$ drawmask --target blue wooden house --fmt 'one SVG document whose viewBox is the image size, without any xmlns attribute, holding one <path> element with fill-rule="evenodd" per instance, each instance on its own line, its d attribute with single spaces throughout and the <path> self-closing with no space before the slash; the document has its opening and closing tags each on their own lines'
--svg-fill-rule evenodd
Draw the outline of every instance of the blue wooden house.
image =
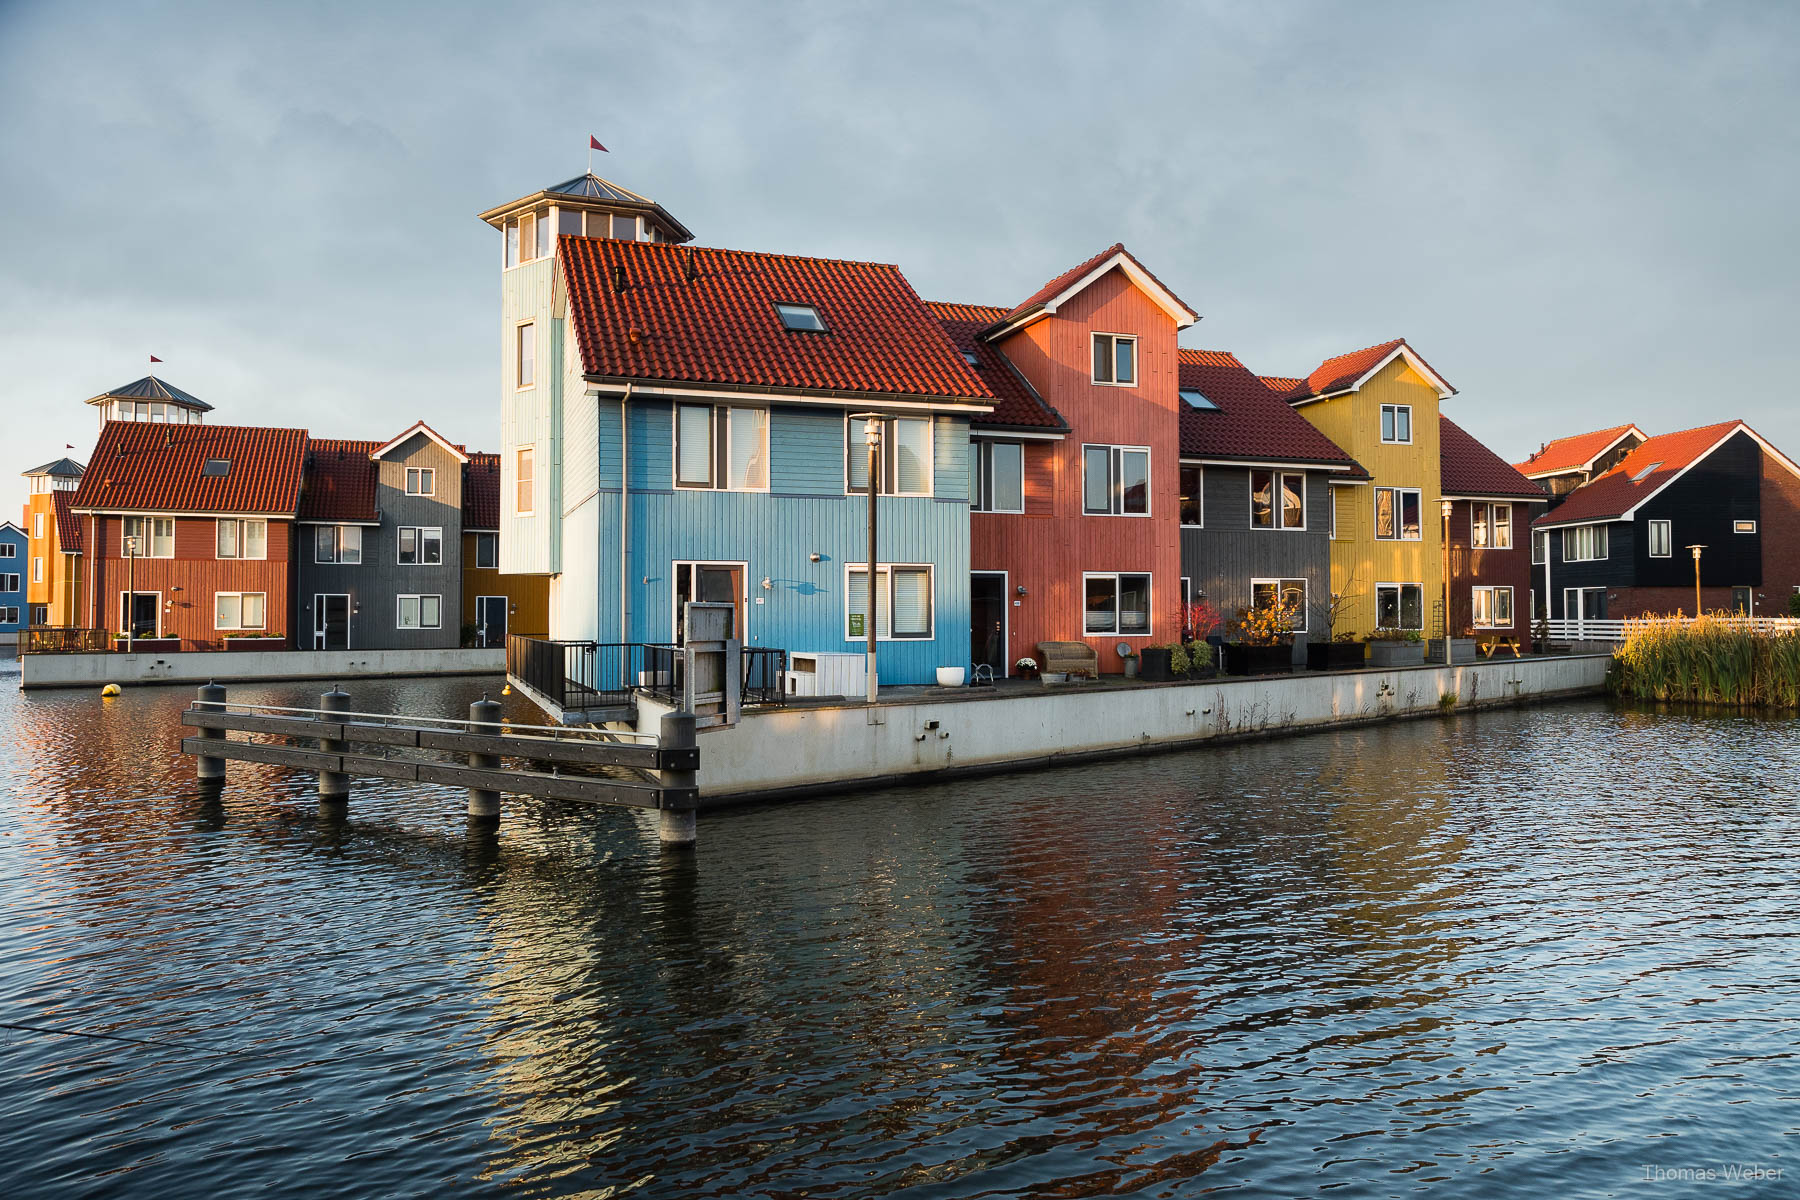
<svg viewBox="0 0 1800 1200">
<path fill-rule="evenodd" d="M 969 665 L 969 426 L 995 398 L 896 266 L 691 247 L 689 232 L 659 205 L 589 174 L 481 214 L 502 236 L 502 448 L 500 570 L 549 577 L 551 637 L 605 643 L 680 643 L 684 601 L 730 602 L 745 646 L 860 654 L 873 619 L 884 683 L 930 683 L 937 667 Z M 867 613 L 867 464 L 862 413 L 881 419 L 876 612 Z"/>
<path fill-rule="evenodd" d="M 0 523 L 0 646 L 17 644 L 19 632 L 27 626 L 28 608 L 26 596 L 26 582 L 29 540 L 27 533 L 15 522 Z"/>
</svg>

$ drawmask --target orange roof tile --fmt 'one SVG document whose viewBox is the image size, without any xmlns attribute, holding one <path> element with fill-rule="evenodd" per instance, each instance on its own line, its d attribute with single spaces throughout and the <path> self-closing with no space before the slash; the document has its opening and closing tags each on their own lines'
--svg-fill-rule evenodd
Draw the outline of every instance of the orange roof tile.
<svg viewBox="0 0 1800 1200">
<path fill-rule="evenodd" d="M 1181 348 L 1179 352 L 1179 381 L 1181 389 L 1197 389 L 1218 411 L 1197 409 L 1183 400 L 1180 406 L 1181 455 L 1188 457 L 1214 457 L 1266 461 L 1346 465 L 1345 478 L 1367 478 L 1366 472 L 1351 457 L 1265 385 L 1262 380 L 1228 352 Z"/>
<path fill-rule="evenodd" d="M 1641 440 L 1648 436 L 1634 424 L 1629 423 L 1600 430 L 1559 438 L 1546 443 L 1525 461 L 1515 465 L 1520 472 L 1529 475 L 1546 475 L 1585 470 L 1628 434 L 1634 434 Z"/>
<path fill-rule="evenodd" d="M 996 345 L 980 339 L 978 335 L 1004 317 L 1006 311 L 996 306 L 928 302 L 928 306 L 941 323 L 959 352 L 977 358 L 976 370 L 996 398 L 993 414 L 976 418 L 976 425 L 992 427 L 1065 430 L 1069 427 L 1059 413 L 1041 398 Z"/>
<path fill-rule="evenodd" d="M 500 457 L 496 454 L 472 452 L 464 472 L 463 495 L 463 521 L 465 530 L 497 531 L 499 527 L 500 501 Z"/>
<path fill-rule="evenodd" d="M 298 520 L 365 522 L 376 520 L 376 489 L 379 468 L 370 456 L 382 443 L 366 440 L 316 439 L 308 439 L 304 479 L 298 509 Z"/>
<path fill-rule="evenodd" d="M 1533 524 L 1556 525 L 1619 518 L 1666 486 L 1677 475 L 1738 429 L 1749 429 L 1740 419 L 1657 436 L 1646 440 L 1611 469 L 1568 494 L 1567 499 Z"/>
<path fill-rule="evenodd" d="M 1547 496 L 1542 486 L 1526 478 L 1486 446 L 1449 419 L 1440 415 L 1440 491 L 1446 496 L 1539 499 Z"/>
<path fill-rule="evenodd" d="M 307 439 L 306 431 L 298 429 L 107 421 L 71 506 L 76 510 L 219 513 L 294 514 L 297 508 Z M 204 465 L 215 458 L 230 464 L 223 475 L 203 474 Z"/>
</svg>

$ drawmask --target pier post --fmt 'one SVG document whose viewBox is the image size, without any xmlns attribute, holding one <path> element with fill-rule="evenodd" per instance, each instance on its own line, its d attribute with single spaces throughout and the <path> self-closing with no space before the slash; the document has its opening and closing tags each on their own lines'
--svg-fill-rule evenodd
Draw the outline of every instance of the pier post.
<svg viewBox="0 0 1800 1200">
<path fill-rule="evenodd" d="M 196 777 L 200 782 L 222 784 L 226 776 L 226 759 L 219 757 L 201 755 L 196 757 Z M 196 709 L 207 711 L 222 711 L 227 697 L 227 688 L 210 681 L 197 689 Z M 210 739 L 225 739 L 226 731 L 222 729 L 200 727 L 197 732 L 200 737 Z"/>
<path fill-rule="evenodd" d="M 317 789 L 320 802 L 347 803 L 349 798 L 349 777 L 347 773 L 332 771 L 319 771 Z M 334 685 L 333 690 L 319 696 L 319 708 L 329 714 L 341 714 L 350 710 L 350 696 Z M 320 750 L 326 753 L 341 754 L 348 752 L 349 746 L 346 741 L 339 739 L 319 739 Z M 320 720 L 333 720 L 331 716 L 322 716 Z"/>
<path fill-rule="evenodd" d="M 664 849 L 678 850 L 692 848 L 697 839 L 697 811 L 690 807 L 677 808 L 659 807 L 659 841 Z M 664 713 L 660 719 L 659 745 L 664 748 L 692 748 L 696 746 L 695 717 L 687 711 Z M 659 778 L 665 787 L 693 788 L 697 784 L 697 771 L 659 771 Z"/>
<path fill-rule="evenodd" d="M 503 707 L 499 702 L 488 700 L 484 692 L 483 698 L 469 705 L 469 720 L 475 724 L 469 732 L 497 736 L 502 732 L 499 723 Z M 468 817 L 497 821 L 500 815 L 500 792 L 488 789 L 468 788 Z M 476 768 L 497 769 L 501 766 L 500 756 L 470 752 L 468 756 L 468 765 Z"/>
</svg>

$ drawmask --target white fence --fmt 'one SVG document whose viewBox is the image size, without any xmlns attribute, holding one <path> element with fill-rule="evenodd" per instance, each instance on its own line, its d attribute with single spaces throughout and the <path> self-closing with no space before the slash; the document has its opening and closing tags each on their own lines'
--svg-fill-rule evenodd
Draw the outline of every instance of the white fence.
<svg viewBox="0 0 1800 1200">
<path fill-rule="evenodd" d="M 1623 642 L 1631 624 L 1647 622 L 1690 624 L 1694 619 L 1690 617 L 1656 617 L 1646 618 L 1605 620 L 1593 619 L 1558 619 L 1540 623 L 1548 627 L 1548 640 L 1554 642 Z M 1736 616 L 1709 618 L 1732 628 L 1748 629 L 1764 633 L 1782 633 L 1800 630 L 1800 618 L 1786 617 L 1777 618 Z"/>
</svg>

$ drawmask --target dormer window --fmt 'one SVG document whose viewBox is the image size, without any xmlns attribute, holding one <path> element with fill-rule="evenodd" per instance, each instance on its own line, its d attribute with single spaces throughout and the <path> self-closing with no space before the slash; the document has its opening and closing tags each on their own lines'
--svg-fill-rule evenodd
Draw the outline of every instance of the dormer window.
<svg viewBox="0 0 1800 1200">
<path fill-rule="evenodd" d="M 230 460 L 222 458 L 209 458 L 204 461 L 201 474 L 206 477 L 227 477 L 230 469 Z"/>
<path fill-rule="evenodd" d="M 812 305 L 793 303 L 776 303 L 776 308 L 784 328 L 790 331 L 819 332 L 828 332 L 827 328 L 816 308 Z"/>
<path fill-rule="evenodd" d="M 1197 389 L 1189 388 L 1178 389 L 1180 398 L 1192 408 L 1203 411 L 1220 411 L 1218 406 Z"/>
</svg>

